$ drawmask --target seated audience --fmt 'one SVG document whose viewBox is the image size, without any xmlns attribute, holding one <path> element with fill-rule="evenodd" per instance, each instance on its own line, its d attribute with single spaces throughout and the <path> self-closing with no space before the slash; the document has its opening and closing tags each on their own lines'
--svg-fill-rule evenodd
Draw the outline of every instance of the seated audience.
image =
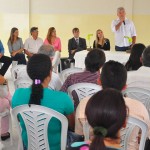
<svg viewBox="0 0 150 150">
<path fill-rule="evenodd" d="M 26 64 L 26 61 L 25 56 L 23 52 L 24 48 L 23 50 L 23 43 L 21 38 L 17 36 L 19 35 L 19 33 L 18 29 L 14 27 L 14 28 L 11 29 L 10 38 L 9 36 L 8 45 L 9 51 L 13 62 L 14 61 L 18 61 L 18 64 Z"/>
<path fill-rule="evenodd" d="M 34 55 L 32 54 L 36 54 L 37 53 L 39 48 L 43 45 L 43 40 L 42 39 L 38 37 L 38 27 L 32 27 L 30 30 L 31 37 L 30 37 L 27 39 L 26 40 L 24 44 L 24 51 L 27 56 L 28 60 L 29 59 Z"/>
<path fill-rule="evenodd" d="M 73 28 L 72 32 L 74 37 L 70 39 L 69 38 L 68 45 L 69 59 L 73 59 L 74 56 L 76 52 L 80 51 L 85 50 L 87 49 L 86 42 L 87 41 L 83 38 L 79 37 L 79 35 L 80 33 L 78 28 Z"/>
<path fill-rule="evenodd" d="M 142 66 L 141 57 L 142 54 L 145 48 L 145 45 L 140 43 L 137 43 L 136 45 L 135 43 L 131 49 L 131 53 L 129 59 L 126 64 L 125 66 L 127 70 L 128 71 L 137 70 Z"/>
<path fill-rule="evenodd" d="M 99 49 L 94 49 L 90 51 L 87 55 L 85 59 L 85 62 L 86 70 L 80 73 L 70 74 L 72 75 L 68 76 L 63 85 L 61 88 L 61 91 L 66 92 L 67 92 L 68 87 L 77 83 L 91 83 L 98 84 L 99 82 L 100 70 L 103 65 L 105 62 L 105 55 L 103 51 Z M 75 104 L 75 108 L 78 104 L 78 101 L 76 99 Z"/>
<path fill-rule="evenodd" d="M 121 91 L 126 88 L 127 73 L 126 69 L 121 63 L 113 61 L 109 61 L 105 63 L 102 69 L 101 75 L 100 76 L 101 84 L 103 89 L 112 88 Z M 149 125 L 150 121 L 148 112 L 145 107 L 142 103 L 136 100 L 126 97 L 124 97 L 125 101 L 126 104 L 129 109 L 129 115 L 135 117 L 144 121 Z M 75 127 L 75 132 L 78 134 L 83 135 L 83 125 L 85 121 L 85 109 L 86 105 L 89 100 L 89 97 L 87 97 L 80 101 L 80 102 L 76 110 L 76 117 L 75 122 L 76 120 Z M 136 129 L 131 137 L 130 141 L 128 144 L 128 150 L 138 150 L 138 139 L 137 141 L 138 133 L 139 129 Z M 101 100 L 100 98 L 99 100 Z"/>
<path fill-rule="evenodd" d="M 44 42 L 45 45 L 52 45 L 53 46 L 55 51 L 60 51 L 61 53 L 61 41 L 59 37 L 57 37 L 55 28 L 54 27 L 50 27 L 47 34 L 47 37 Z"/>
<path fill-rule="evenodd" d="M 9 88 L 8 91 L 5 96 L 4 94 L 3 96 L 4 92 L 2 95 L 1 91 L 2 93 L 3 91 L 0 90 L 0 109 L 0 113 L 2 113 L 8 109 L 9 110 L 10 110 L 10 106 L 11 96 L 9 92 Z M 9 127 L 9 120 L 8 116 L 6 116 L 2 118 L 1 121 L 1 130 L 0 128 L 1 132 L 1 136 L 0 134 L 2 141 L 3 141 L 9 138 L 10 138 Z M 6 79 L 2 76 L 0 76 L 0 83 L 1 87 L 7 85 L 7 83 Z"/>
<path fill-rule="evenodd" d="M 62 92 L 56 91 L 55 91 L 48 89 L 48 85 L 51 79 L 52 66 L 49 57 L 43 54 L 34 54 L 30 59 L 27 65 L 27 72 L 30 78 L 32 79 L 33 83 L 31 88 L 21 88 L 16 90 L 13 96 L 12 101 L 12 108 L 25 104 L 34 104 L 44 106 L 52 109 L 64 115 L 68 118 L 69 128 L 72 129 L 74 128 L 74 114 L 73 116 L 74 109 L 73 104 L 71 100 L 68 95 Z M 60 133 L 61 126 L 59 121 L 55 119 L 50 121 L 52 122 L 50 123 L 48 129 L 48 139 L 51 150 L 60 150 L 60 141 L 61 131 Z M 19 119 L 21 123 L 22 133 L 23 143 L 26 150 L 28 148 L 27 135 L 24 123 L 19 117 Z"/>
<path fill-rule="evenodd" d="M 104 37 L 103 31 L 99 29 L 96 31 L 96 39 L 93 44 L 93 48 L 99 48 L 105 50 L 110 50 L 110 43 L 109 39 L 105 38 Z"/>
<path fill-rule="evenodd" d="M 147 89 L 149 90 L 150 88 L 150 46 L 149 46 L 145 48 L 142 55 L 141 59 L 142 63 L 142 65 L 138 70 L 134 71 L 128 72 L 127 85 L 129 87 L 137 87 Z"/>
<path fill-rule="evenodd" d="M 0 75 L 4 76 L 8 69 L 11 63 L 12 62 L 10 57 L 4 56 L 4 48 L 2 43 L 0 39 L 0 63 L 4 63 L 3 64 L 0 69 Z"/>
<path fill-rule="evenodd" d="M 52 89 L 53 90 L 60 90 L 60 89 L 62 85 L 62 83 L 60 79 L 59 75 L 52 71 L 51 80 L 48 86 L 48 88 Z M 56 52 L 54 52 L 54 48 L 50 45 L 43 45 L 39 48 L 38 53 L 40 54 L 44 54 L 50 57 L 51 60 L 53 60 L 53 58 Z M 23 80 L 25 79 L 29 81 L 30 79 L 32 83 L 32 81 L 29 77 L 26 70 L 26 67 L 23 67 L 17 70 L 16 71 L 17 79 L 21 79 Z"/>
<path fill-rule="evenodd" d="M 70 150 L 117 150 L 121 150 L 120 141 L 121 140 L 119 136 L 121 128 L 126 126 L 126 119 L 128 114 L 124 99 L 121 93 L 118 91 L 114 89 L 108 89 L 110 88 L 103 90 L 98 92 L 90 98 L 86 106 L 85 110 L 85 114 L 89 123 L 89 124 L 92 128 L 93 133 L 94 135 L 91 141 L 73 143 L 69 149 Z M 119 118 L 118 116 L 119 113 Z"/>
</svg>

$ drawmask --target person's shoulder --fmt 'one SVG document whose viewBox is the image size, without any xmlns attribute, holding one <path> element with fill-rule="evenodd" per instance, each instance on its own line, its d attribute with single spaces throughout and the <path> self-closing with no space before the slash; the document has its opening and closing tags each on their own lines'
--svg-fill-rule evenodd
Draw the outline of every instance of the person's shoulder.
<svg viewBox="0 0 150 150">
<path fill-rule="evenodd" d="M 104 41 L 109 42 L 109 39 L 107 38 L 104 39 L 106 40 Z"/>
<path fill-rule="evenodd" d="M 73 37 L 69 39 L 69 41 L 73 41 L 74 39 L 74 37 Z"/>
<path fill-rule="evenodd" d="M 30 37 L 26 39 L 25 42 L 25 43 L 31 41 L 33 39 Z"/>
<path fill-rule="evenodd" d="M 133 108 L 133 107 L 137 109 L 138 111 L 138 108 L 145 109 L 146 109 L 143 103 L 135 99 L 129 98 L 130 97 L 125 97 L 124 99 L 126 104 L 129 108 Z"/>
<path fill-rule="evenodd" d="M 43 41 L 43 39 L 39 37 L 38 36 L 38 40 Z"/>
<path fill-rule="evenodd" d="M 85 38 L 79 37 L 79 40 L 83 40 L 84 42 Z"/>
<path fill-rule="evenodd" d="M 47 88 L 44 90 L 48 93 L 51 93 L 52 95 L 57 97 L 58 96 L 62 98 L 67 97 L 68 97 L 68 94 L 64 92 L 60 91 L 52 90 Z"/>
</svg>

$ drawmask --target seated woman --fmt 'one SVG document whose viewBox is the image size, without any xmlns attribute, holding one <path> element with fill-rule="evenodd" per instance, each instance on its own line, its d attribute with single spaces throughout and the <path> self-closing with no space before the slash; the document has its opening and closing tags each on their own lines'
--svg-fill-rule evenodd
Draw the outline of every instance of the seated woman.
<svg viewBox="0 0 150 150">
<path fill-rule="evenodd" d="M 105 38 L 104 37 L 103 31 L 99 29 L 96 31 L 96 39 L 93 44 L 93 48 L 99 48 L 105 50 L 110 50 L 110 43 L 109 39 Z"/>
<path fill-rule="evenodd" d="M 126 126 L 127 109 L 125 103 L 124 99 L 121 93 L 118 91 L 114 89 L 108 89 L 110 88 L 103 90 L 96 93 L 96 94 L 91 97 L 86 106 L 85 114 L 89 123 L 93 130 L 93 136 L 90 142 L 89 141 L 83 142 L 79 142 L 73 143 L 69 149 L 70 150 L 119 150 L 121 149 L 120 144 L 120 133 L 119 133 L 121 128 Z"/>
<path fill-rule="evenodd" d="M 53 46 L 55 51 L 60 51 L 61 53 L 61 42 L 60 38 L 56 36 L 56 31 L 54 27 L 50 27 L 47 34 L 47 37 L 44 42 L 45 45 L 52 45 Z"/>
<path fill-rule="evenodd" d="M 134 45 L 133 46 L 131 50 L 131 53 L 129 59 L 125 65 L 125 66 L 128 72 L 129 71 L 134 70 L 138 70 L 142 65 L 141 57 L 144 50 L 146 48 L 144 44 L 138 43 Z"/>
<path fill-rule="evenodd" d="M 30 88 L 21 88 L 16 90 L 13 96 L 12 101 L 12 108 L 13 108 L 20 105 L 27 104 L 32 104 L 41 105 L 52 109 L 64 115 L 68 118 L 69 128 L 73 130 L 74 126 L 74 109 L 72 101 L 68 95 L 62 92 L 56 91 L 55 91 L 48 89 L 48 85 L 51 79 L 52 69 L 52 65 L 49 57 L 43 54 L 34 54 L 30 59 L 27 65 L 27 72 L 29 76 L 33 81 L 32 87 Z M 48 139 L 51 150 L 60 150 L 60 145 L 61 127 L 60 123 L 58 120 L 54 119 L 49 124 L 48 135 Z M 25 149 L 27 149 L 28 145 L 27 139 L 27 135 L 24 123 L 22 122 L 22 136 Z"/>
<path fill-rule="evenodd" d="M 18 61 L 18 64 L 26 64 L 26 61 L 25 56 L 23 52 L 24 48 L 22 40 L 19 36 L 18 38 L 19 33 L 18 29 L 14 27 L 14 28 L 11 29 L 10 38 L 9 36 L 8 45 L 9 51 L 13 62 L 14 61 Z"/>
<path fill-rule="evenodd" d="M 2 118 L 1 121 L 1 130 L 0 128 L 1 132 L 1 138 L 3 141 L 9 138 L 10 137 L 10 133 L 8 132 L 9 128 L 9 120 L 8 116 L 6 116 Z M 1 94 L 2 90 L 0 93 L 0 109 L 0 113 L 3 113 L 6 109 L 10 110 L 10 106 L 11 96 L 9 92 L 9 89 L 7 93 L 5 96 L 3 96 L 1 95 L 2 93 Z M 2 76 L 0 74 L 0 85 L 4 85 L 4 87 L 7 83 L 6 79 Z"/>
</svg>

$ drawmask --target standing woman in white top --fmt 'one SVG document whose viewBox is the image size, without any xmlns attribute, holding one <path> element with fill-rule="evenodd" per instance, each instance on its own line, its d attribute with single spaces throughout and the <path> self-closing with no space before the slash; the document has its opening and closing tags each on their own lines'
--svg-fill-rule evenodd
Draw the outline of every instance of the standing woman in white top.
<svg viewBox="0 0 150 150">
<path fill-rule="evenodd" d="M 38 27 L 32 27 L 30 30 L 31 37 L 30 37 L 27 39 L 26 40 L 24 44 L 24 51 L 27 56 L 28 60 L 29 59 L 34 55 L 32 54 L 36 54 L 41 46 L 43 45 L 43 40 L 42 39 L 38 37 Z"/>
<path fill-rule="evenodd" d="M 23 52 L 24 48 L 23 50 L 23 43 L 21 38 L 17 36 L 19 35 L 19 33 L 18 29 L 15 27 L 11 29 L 10 38 L 9 36 L 8 45 L 9 51 L 13 62 L 14 61 L 18 61 L 18 64 L 26 64 L 26 61 L 25 56 Z"/>
<path fill-rule="evenodd" d="M 123 7 L 119 7 L 117 10 L 117 13 L 118 19 L 114 20 L 113 21 L 111 25 L 111 28 L 115 35 L 115 50 L 118 51 L 125 51 L 129 49 L 135 44 L 136 40 L 136 32 L 135 27 L 133 23 L 133 22 L 126 18 L 126 13 L 124 8 Z"/>
</svg>

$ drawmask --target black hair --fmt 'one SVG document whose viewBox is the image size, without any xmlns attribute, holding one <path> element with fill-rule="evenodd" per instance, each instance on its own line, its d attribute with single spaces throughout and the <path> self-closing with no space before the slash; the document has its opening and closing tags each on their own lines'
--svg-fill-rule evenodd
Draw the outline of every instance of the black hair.
<svg viewBox="0 0 150 150">
<path fill-rule="evenodd" d="M 46 77 L 48 77 L 50 74 L 51 69 L 52 71 L 52 65 L 49 57 L 43 54 L 34 54 L 30 59 L 27 65 L 27 72 L 29 76 L 32 80 L 33 82 L 32 86 L 32 90 L 30 98 L 29 104 L 35 104 L 39 105 L 41 104 L 41 100 L 43 97 L 43 88 L 42 83 Z M 35 84 L 35 80 L 40 80 L 41 83 L 39 84 Z"/>
<path fill-rule="evenodd" d="M 134 45 L 133 46 L 131 50 L 131 53 L 129 59 L 126 64 L 125 66 L 127 70 L 127 71 L 134 70 L 138 70 L 142 65 L 142 61 L 141 63 L 140 58 L 145 48 L 145 45 L 141 43 L 138 43 Z"/>
<path fill-rule="evenodd" d="M 150 67 L 150 45 L 144 49 L 142 56 L 142 62 L 144 66 L 149 67 Z"/>
<path fill-rule="evenodd" d="M 75 32 L 79 32 L 79 28 L 76 27 L 72 29 L 73 34 Z"/>
<path fill-rule="evenodd" d="M 100 78 L 102 86 L 103 89 L 108 88 L 113 88 L 118 90 L 121 91 L 126 84 L 127 76 L 127 71 L 124 65 L 118 62 L 110 60 L 111 61 L 106 62 L 103 67 L 101 73 Z"/>
<path fill-rule="evenodd" d="M 127 114 L 127 110 L 124 99 L 121 93 L 117 90 L 107 88 L 109 89 L 102 90 L 98 92 L 90 98 L 86 106 L 85 113 L 85 114 L 90 125 L 93 129 L 94 131 L 95 129 L 94 133 L 96 133 L 97 128 L 103 128 L 107 131 L 105 135 L 105 137 L 99 130 L 99 134 L 97 131 L 97 134 L 94 134 L 94 138 L 90 146 L 90 150 L 105 150 L 107 149 L 104 143 L 104 138 L 116 139 L 121 138 L 117 135 L 119 131 L 122 128 L 126 121 Z"/>
<path fill-rule="evenodd" d="M 95 48 L 91 50 L 87 55 L 85 59 L 85 63 L 86 69 L 87 70 L 93 73 L 97 71 L 102 67 L 105 62 L 106 58 L 105 59 L 105 54 L 103 50 L 96 48 Z"/>
<path fill-rule="evenodd" d="M 30 33 L 32 36 L 32 32 L 35 32 L 33 31 L 38 30 L 38 27 L 33 27 L 30 29 Z"/>
</svg>

